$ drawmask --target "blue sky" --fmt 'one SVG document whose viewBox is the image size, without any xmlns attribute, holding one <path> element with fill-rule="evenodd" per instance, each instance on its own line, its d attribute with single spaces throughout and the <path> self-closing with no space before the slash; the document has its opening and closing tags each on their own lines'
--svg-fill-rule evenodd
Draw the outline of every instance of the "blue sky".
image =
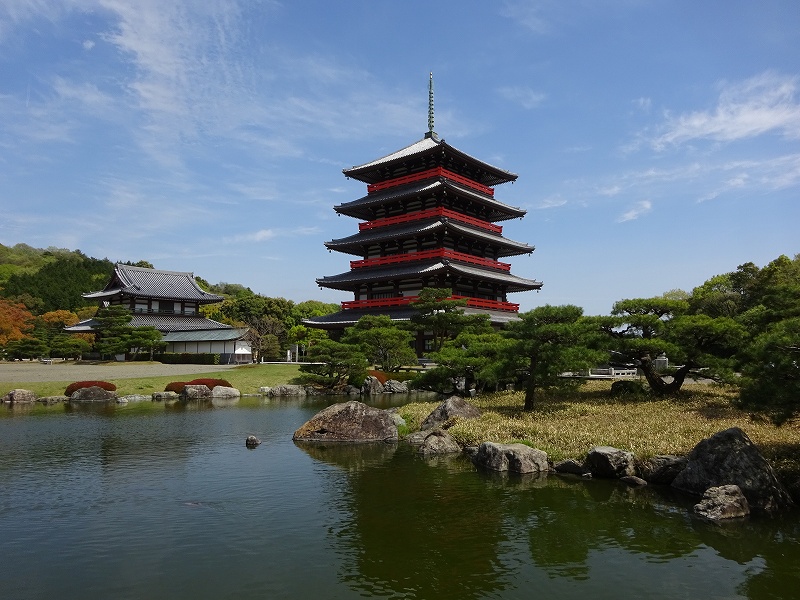
<svg viewBox="0 0 800 600">
<path fill-rule="evenodd" d="M 353 298 L 342 292 L 317 288 L 314 278 L 347 271 L 350 256 L 326 251 L 323 242 L 355 233 L 357 220 L 335 215 L 332 206 L 365 195 L 365 185 L 345 178 L 341 169 L 370 161 L 420 139 L 427 129 L 427 73 L 434 72 L 436 132 L 456 148 L 520 175 L 516 183 L 497 186 L 497 199 L 528 210 L 526 218 L 505 223 L 505 236 L 537 246 L 533 255 L 510 259 L 515 275 L 544 281 L 543 291 L 512 294 L 524 311 L 542 304 L 578 304 L 589 314 L 607 314 L 616 299 L 654 296 L 675 288 L 688 290 L 749 260 L 761 266 L 780 255 L 800 253 L 800 6 L 794 1 L 497 0 L 381 1 L 0 0 L 0 243 L 63 247 L 114 260 L 148 260 L 161 269 L 192 271 L 212 282 L 239 282 L 265 295 L 336 302 Z"/>
</svg>

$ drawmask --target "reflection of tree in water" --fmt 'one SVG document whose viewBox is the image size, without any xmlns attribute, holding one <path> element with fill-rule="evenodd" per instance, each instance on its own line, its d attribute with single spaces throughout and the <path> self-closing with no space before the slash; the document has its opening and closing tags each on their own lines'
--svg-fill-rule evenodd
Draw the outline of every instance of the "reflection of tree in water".
<svg viewBox="0 0 800 600">
<path fill-rule="evenodd" d="M 763 517 L 728 523 L 713 523 L 698 520 L 694 522 L 694 527 L 702 542 L 712 548 L 721 556 L 742 565 L 748 565 L 748 577 L 738 591 L 752 600 L 797 597 L 800 592 L 800 572 L 797 567 L 800 556 L 800 524 L 797 514 L 788 513 L 774 518 Z"/>
<path fill-rule="evenodd" d="M 658 486 L 633 489 L 615 481 L 552 476 L 542 479 L 477 471 L 461 457 L 421 459 L 408 448 L 379 445 L 373 448 L 354 446 L 306 448 L 312 457 L 347 470 L 345 489 L 334 492 L 343 503 L 346 523 L 331 530 L 335 550 L 343 559 L 342 581 L 361 594 L 394 597 L 475 598 L 496 595 L 516 586 L 513 548 L 527 547 L 532 566 L 553 580 L 604 580 L 601 564 L 625 571 L 639 585 L 647 585 L 646 578 L 671 571 L 679 577 L 686 564 L 698 567 L 686 573 L 684 593 L 715 586 L 703 577 L 704 560 L 715 552 L 722 560 L 709 566 L 730 572 L 732 580 L 718 582 L 728 590 L 740 576 L 748 579 L 737 590 L 754 600 L 791 596 L 800 586 L 796 565 L 800 552 L 800 525 L 796 514 L 773 520 L 758 519 L 721 525 L 704 522 L 690 512 L 697 499 Z M 675 562 L 675 570 L 665 571 L 657 565 Z"/>
<path fill-rule="evenodd" d="M 565 576 L 577 579 L 587 579 L 589 575 L 588 559 L 590 551 L 618 547 L 636 554 L 644 554 L 652 562 L 665 561 L 690 554 L 698 547 L 699 541 L 692 531 L 684 509 L 675 510 L 673 505 L 665 503 L 658 493 L 651 489 L 629 489 L 616 482 L 597 480 L 586 481 L 567 478 L 551 477 L 547 486 L 537 490 L 535 494 L 515 496 L 510 512 L 523 528 L 527 529 L 530 554 L 535 564 L 545 570 L 551 578 Z"/>
<path fill-rule="evenodd" d="M 501 537 L 503 515 L 496 490 L 483 484 L 469 464 L 459 457 L 451 469 L 438 460 L 431 466 L 425 459 L 408 456 L 413 451 L 402 445 L 388 457 L 381 446 L 343 446 L 341 450 L 327 446 L 323 452 L 311 451 L 303 444 L 302 448 L 317 459 L 323 453 L 325 462 L 337 464 L 348 471 L 349 491 L 341 498 L 348 503 L 350 518 L 334 536 L 335 549 L 343 558 L 345 564 L 341 577 L 351 588 L 364 594 L 391 597 L 404 596 L 422 598 L 478 598 L 503 589 L 496 548 Z M 376 469 L 381 457 L 385 463 Z"/>
</svg>

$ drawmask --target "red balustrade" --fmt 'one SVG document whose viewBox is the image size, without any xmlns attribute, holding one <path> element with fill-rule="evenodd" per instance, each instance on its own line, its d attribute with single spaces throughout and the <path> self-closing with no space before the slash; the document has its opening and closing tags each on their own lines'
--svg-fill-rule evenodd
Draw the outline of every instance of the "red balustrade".
<svg viewBox="0 0 800 600">
<path fill-rule="evenodd" d="M 475 226 L 502 235 L 503 227 L 478 218 L 462 214 L 452 210 L 441 207 L 437 207 L 395 216 L 381 218 L 366 222 L 359 223 L 359 231 L 369 230 L 381 227 L 411 222 L 436 217 L 446 217 L 466 224 Z"/>
<path fill-rule="evenodd" d="M 362 300 L 346 301 L 341 303 L 342 310 L 354 309 L 383 308 L 401 306 L 407 305 L 416 300 L 418 296 L 407 296 L 403 297 L 384 298 L 369 300 Z M 475 308 L 479 308 L 509 312 L 519 312 L 519 304 L 508 302 L 475 298 L 464 296 L 454 295 L 449 299 L 463 299 L 467 300 L 467 306 Z"/>
<path fill-rule="evenodd" d="M 465 253 L 443 248 L 439 248 L 424 251 L 371 258 L 360 260 L 351 261 L 350 264 L 351 269 L 380 266 L 436 258 L 445 258 L 455 260 L 506 271 L 510 271 L 511 265 L 509 264 L 490 259 L 473 256 Z"/>
<path fill-rule="evenodd" d="M 436 167 L 424 171 L 387 180 L 373 184 L 368 184 L 367 189 L 369 194 L 375 192 L 405 184 L 424 180 L 436 177 L 444 177 L 450 180 L 461 184 L 491 196 L 494 196 L 494 189 L 479 183 L 466 177 L 459 175 L 442 167 Z"/>
</svg>

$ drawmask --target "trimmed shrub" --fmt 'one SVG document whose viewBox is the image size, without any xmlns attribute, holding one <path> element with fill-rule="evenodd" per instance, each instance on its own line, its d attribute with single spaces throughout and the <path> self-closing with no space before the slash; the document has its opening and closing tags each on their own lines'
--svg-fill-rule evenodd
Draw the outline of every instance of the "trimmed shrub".
<svg viewBox="0 0 800 600">
<path fill-rule="evenodd" d="M 174 392 L 180 394 L 182 393 L 184 389 L 187 384 L 186 382 L 171 382 L 165 386 L 164 391 L 170 392 Z"/>
<path fill-rule="evenodd" d="M 205 385 L 211 390 L 218 386 L 229 387 L 233 387 L 228 381 L 223 379 L 205 378 L 200 378 L 188 382 L 183 385 Z"/>
<path fill-rule="evenodd" d="M 383 386 L 387 380 L 391 378 L 389 375 L 382 371 L 374 370 L 369 370 L 367 375 L 374 376 Z"/>
<path fill-rule="evenodd" d="M 108 391 L 116 391 L 117 388 L 115 384 L 103 381 L 81 381 L 79 382 L 75 382 L 69 385 L 66 389 L 63 395 L 70 397 L 76 390 L 96 386 Z"/>
</svg>

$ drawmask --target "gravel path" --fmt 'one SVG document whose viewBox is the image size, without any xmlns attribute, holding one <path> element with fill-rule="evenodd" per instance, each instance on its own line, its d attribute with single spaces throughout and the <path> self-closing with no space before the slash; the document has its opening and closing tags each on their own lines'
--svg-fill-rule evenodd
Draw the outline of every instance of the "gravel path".
<svg viewBox="0 0 800 600">
<path fill-rule="evenodd" d="M 65 362 L 55 362 L 49 365 L 36 362 L 0 362 L 0 384 L 22 382 L 109 380 L 161 376 L 173 376 L 222 371 L 235 367 L 237 365 L 171 365 L 152 363 L 75 364 L 72 360 Z"/>
</svg>

